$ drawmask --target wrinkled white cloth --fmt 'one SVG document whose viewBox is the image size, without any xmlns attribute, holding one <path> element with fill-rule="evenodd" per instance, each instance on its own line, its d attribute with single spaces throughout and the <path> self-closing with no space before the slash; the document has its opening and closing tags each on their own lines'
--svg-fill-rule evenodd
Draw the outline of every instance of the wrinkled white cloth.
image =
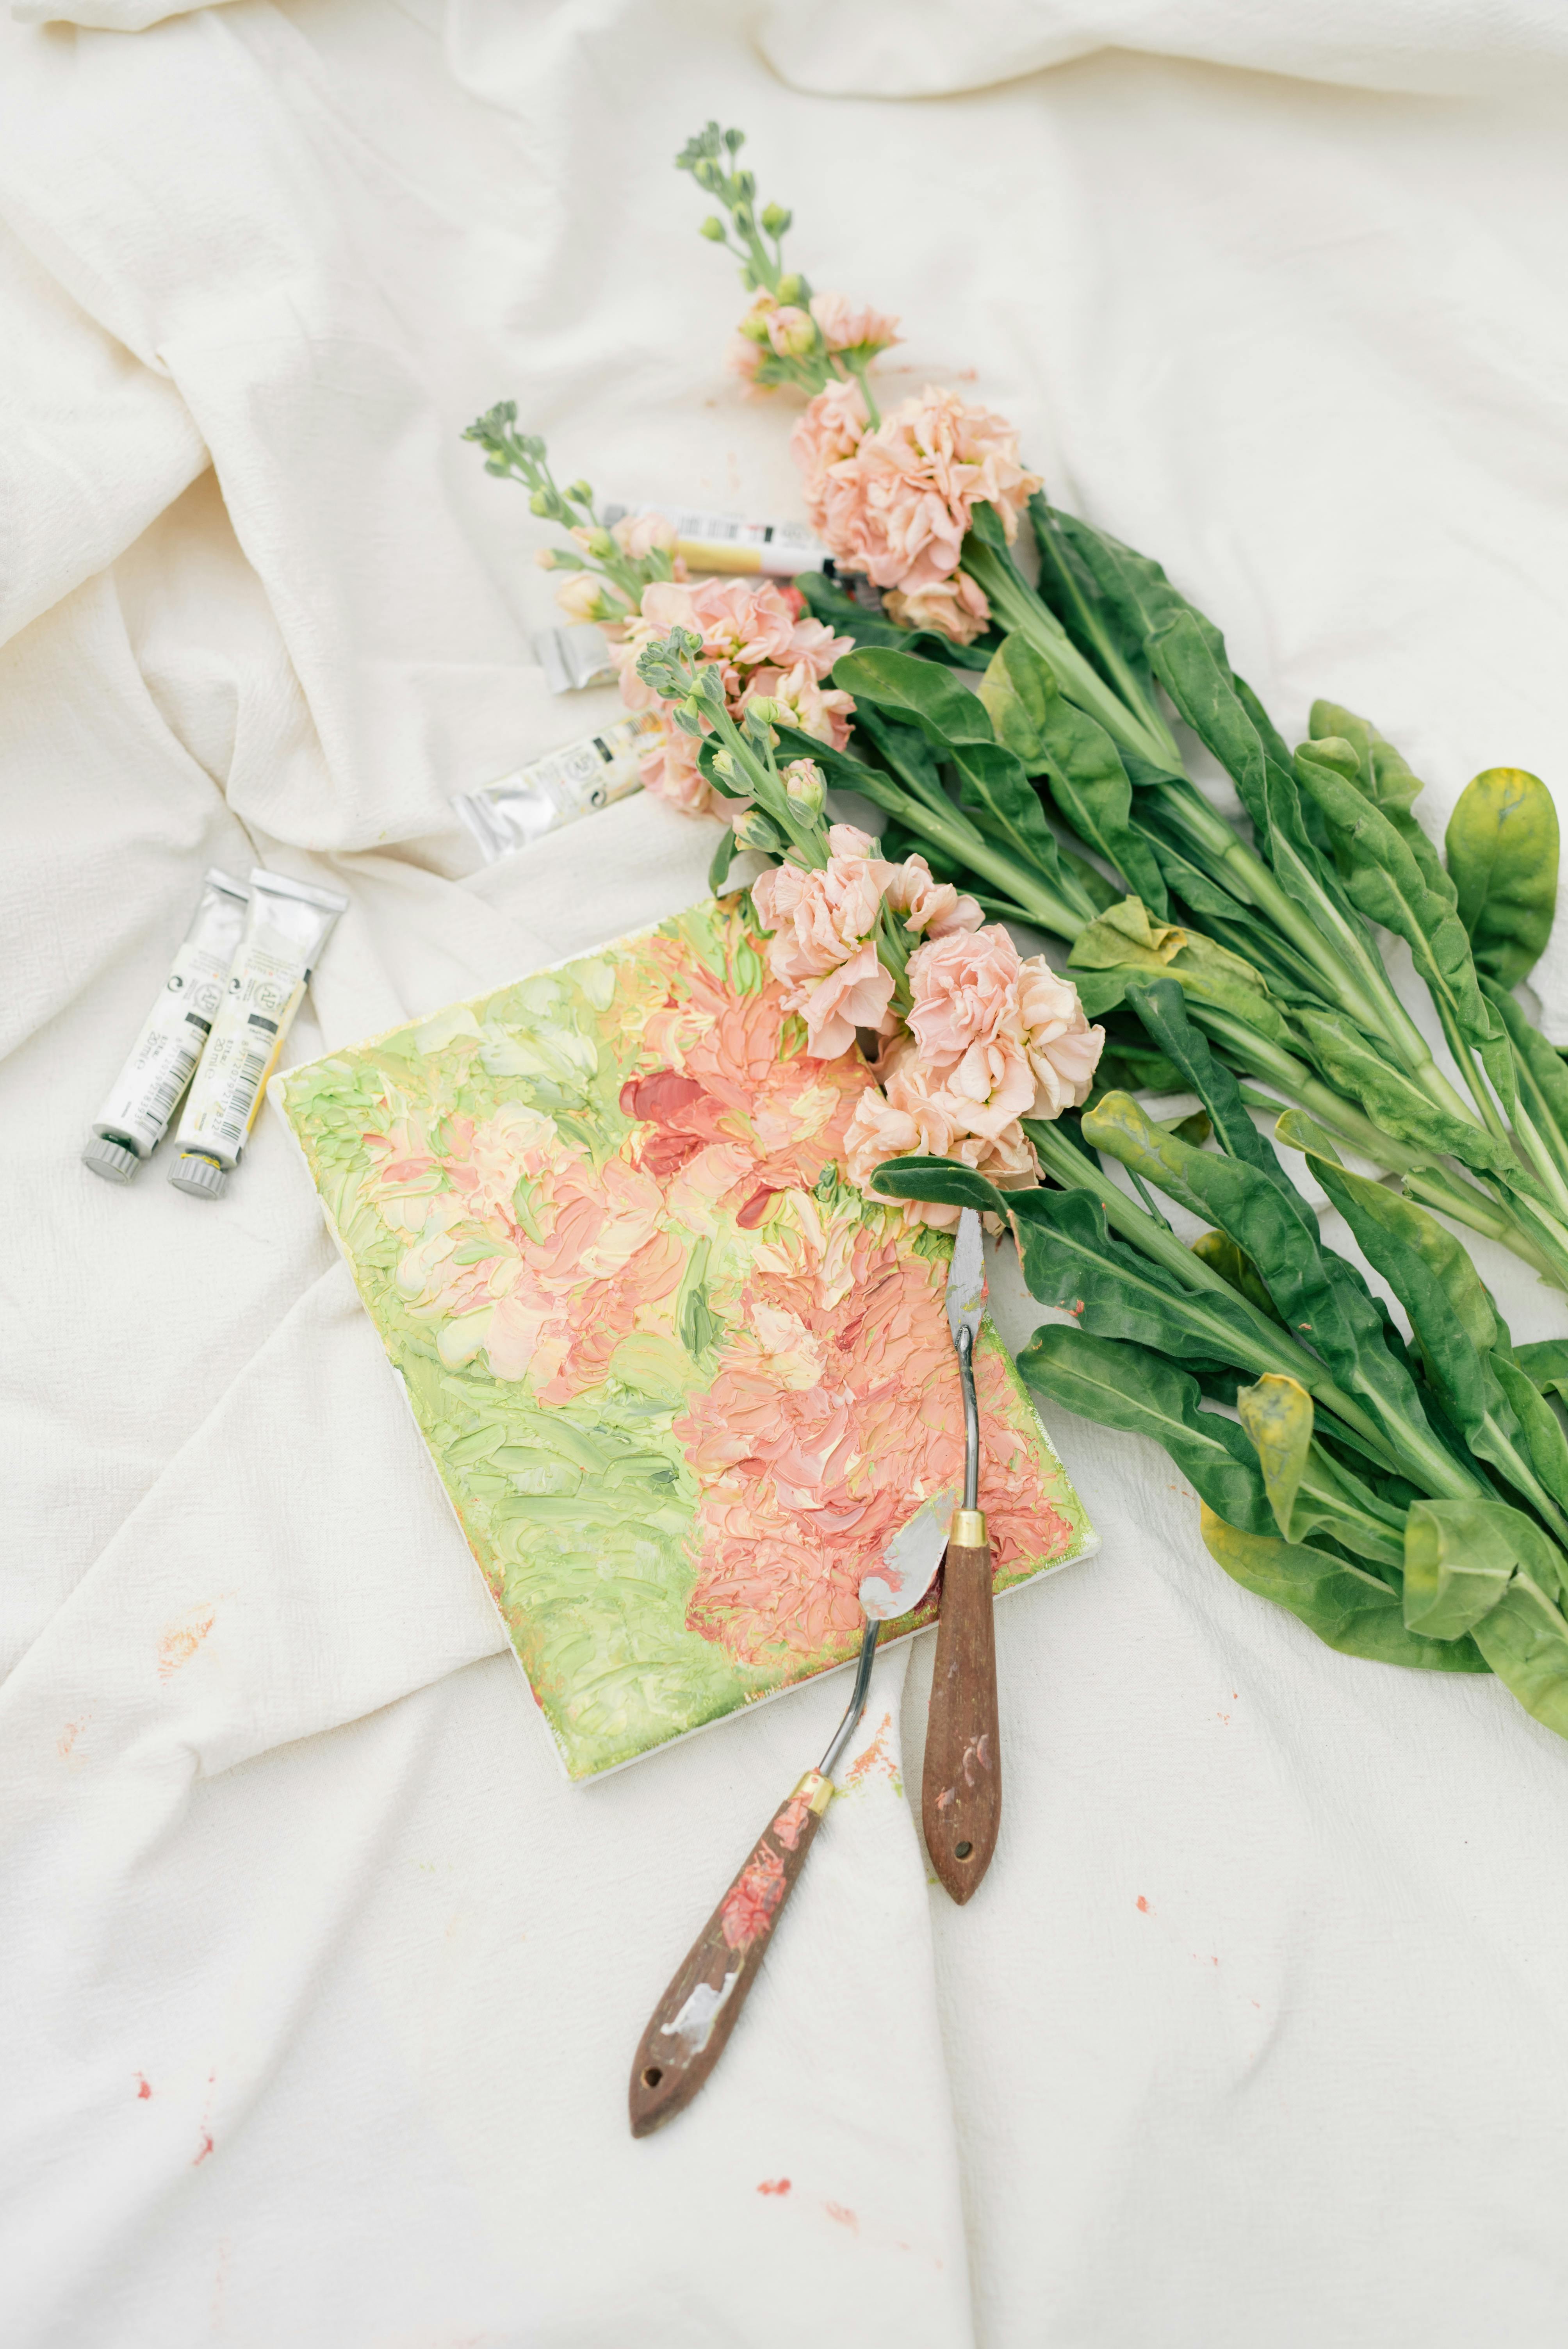
<svg viewBox="0 0 1568 2349">
<path fill-rule="evenodd" d="M 784 409 L 738 397 L 718 360 L 741 292 L 694 229 L 704 206 L 669 159 L 707 115 L 745 123 L 765 192 L 794 203 L 800 265 L 904 312 L 892 388 L 974 373 L 1057 496 L 1156 554 L 1214 617 L 1288 735 L 1320 692 L 1367 711 L 1428 775 L 1430 826 L 1482 764 L 1561 772 L 1564 143 L 1551 74 L 1562 20 L 1519 6 L 1250 12 L 1229 48 L 1170 36 L 1202 10 L 907 13 L 902 60 L 873 6 L 736 12 L 622 0 L 242 0 L 135 33 L 12 26 L 0 36 L 0 858 L 8 1485 L 0 1683 L 0 2337 L 22 2349 L 178 2349 L 211 2339 L 338 2349 L 795 2347 L 834 2336 L 906 2349 L 1552 2344 L 1561 2334 L 1568 1754 L 1489 1681 L 1428 1680 L 1338 1658 L 1219 1574 L 1164 1455 L 1055 1414 L 1051 1428 L 1105 1537 L 1099 1558 L 1008 1600 L 997 1618 L 1008 1792 L 997 1862 L 965 1911 L 927 1883 L 900 1775 L 917 1785 L 930 1641 L 879 1661 L 857 1792 L 835 1806 L 743 2024 L 697 2107 L 641 2147 L 624 2130 L 625 2071 L 650 2004 L 775 1799 L 826 1744 L 843 1683 L 818 1686 L 585 1790 L 568 1788 L 286 1140 L 269 1122 L 218 1206 L 173 1195 L 158 1159 L 122 1194 L 78 1168 L 79 1140 L 165 971 L 207 863 L 274 862 L 352 897 L 291 1048 L 301 1058 L 571 953 L 699 896 L 713 834 L 637 798 L 479 874 L 449 796 L 601 722 L 614 697 L 552 700 L 522 640 L 551 611 L 526 502 L 456 436 L 501 395 L 604 493 L 796 513 Z M 1518 1338 L 1562 1333 L 1568 1306 L 1477 1246 Z M 1328 88 L 1333 78 L 1441 88 L 1456 57 L 1486 100 Z M 1568 1041 L 1568 960 L 1542 973 L 1552 1031 Z M 1037 74 L 1063 25 L 1079 49 L 1145 44 Z M 1337 70 L 1333 45 L 1400 57 L 1398 73 Z"/>
</svg>

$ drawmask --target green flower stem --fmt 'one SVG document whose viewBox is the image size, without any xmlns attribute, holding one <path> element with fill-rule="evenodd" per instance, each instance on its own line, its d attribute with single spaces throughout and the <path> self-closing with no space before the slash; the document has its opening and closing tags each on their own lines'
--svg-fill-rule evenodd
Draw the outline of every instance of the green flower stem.
<svg viewBox="0 0 1568 2349">
<path fill-rule="evenodd" d="M 986 595 L 995 617 L 1006 630 L 1019 634 L 1049 662 L 1065 694 L 1103 726 L 1115 740 L 1150 765 L 1180 771 L 1180 755 L 1173 738 L 1161 720 L 1155 727 L 1130 710 L 1075 646 L 1059 621 L 1028 586 L 1012 562 L 970 534 L 964 543 L 963 567 Z"/>
<path fill-rule="evenodd" d="M 1069 942 L 1080 934 L 1091 917 L 1069 906 L 1046 883 L 1010 854 L 989 844 L 956 809 L 949 820 L 923 801 L 904 792 L 888 778 L 878 775 L 872 781 L 887 787 L 865 792 L 908 830 L 920 835 L 991 882 L 1030 922 Z"/>
<path fill-rule="evenodd" d="M 1553 1151 L 1546 1134 L 1536 1123 L 1524 1104 L 1522 1093 L 1516 1102 L 1513 1121 L 1516 1133 L 1539 1177 L 1551 1195 L 1560 1213 L 1568 1215 L 1568 1182 L 1557 1154 Z"/>
</svg>

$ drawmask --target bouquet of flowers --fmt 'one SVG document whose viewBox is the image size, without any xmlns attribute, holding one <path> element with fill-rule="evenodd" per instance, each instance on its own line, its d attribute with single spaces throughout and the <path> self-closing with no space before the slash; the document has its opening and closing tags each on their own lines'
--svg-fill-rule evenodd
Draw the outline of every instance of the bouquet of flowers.
<svg viewBox="0 0 1568 2349">
<path fill-rule="evenodd" d="M 792 616 L 820 701 L 776 689 L 796 668 L 722 637 L 669 564 L 594 614 L 621 635 L 624 691 L 656 695 L 684 741 L 685 804 L 738 804 L 714 864 L 717 887 L 738 843 L 773 859 L 751 896 L 816 1053 L 875 1038 L 881 1090 L 861 1104 L 850 1146 L 853 1179 L 934 1221 L 971 1204 L 1008 1223 L 1032 1293 L 1068 1317 L 1042 1328 L 1019 1360 L 1033 1384 L 1077 1412 L 1161 1442 L 1202 1495 L 1205 1540 L 1222 1567 L 1346 1651 L 1433 1671 L 1496 1671 L 1532 1713 L 1568 1735 L 1568 1442 L 1549 1397 L 1568 1395 L 1568 1340 L 1517 1349 L 1451 1225 L 1480 1231 L 1568 1290 L 1568 1071 L 1513 994 L 1546 945 L 1555 901 L 1559 833 L 1550 792 L 1521 770 L 1489 769 L 1460 798 L 1440 857 L 1412 813 L 1420 781 L 1368 720 L 1321 700 L 1294 752 L 1228 658 L 1222 635 L 1151 560 L 1049 502 L 1004 418 L 939 385 L 880 410 L 871 371 L 899 322 L 810 285 L 782 258 L 789 212 L 758 203 L 738 132 L 709 124 L 677 160 L 720 205 L 702 232 L 738 258 L 748 301 L 730 357 L 750 389 L 804 398 L 791 439 L 808 515 L 832 554 L 832 573 L 802 579 Z M 1409 1335 L 1331 1247 L 1258 1123 L 1301 1154 L 1406 1312 Z M 1405 941 L 1449 1048 L 1442 1068 L 1387 975 L 1378 933 Z M 1172 714 L 1233 779 L 1247 823 L 1228 822 L 1186 774 Z M 1014 946 L 1007 924 L 1046 931 L 1068 947 L 1065 972 Z M 878 811 L 881 837 L 827 817 L 829 789 Z M 1161 1122 L 1133 1094 L 1196 1095 L 1196 1113 Z M 1190 1247 L 1173 1232 L 1159 1194 L 1205 1226 Z M 572 535 L 614 578 L 587 516 Z"/>
</svg>

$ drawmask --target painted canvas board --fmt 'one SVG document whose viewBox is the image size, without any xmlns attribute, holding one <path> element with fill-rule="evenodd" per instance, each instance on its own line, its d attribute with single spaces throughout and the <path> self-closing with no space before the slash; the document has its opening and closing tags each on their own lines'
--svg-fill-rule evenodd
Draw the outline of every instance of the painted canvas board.
<svg viewBox="0 0 1568 2349">
<path fill-rule="evenodd" d="M 844 1182 L 842 1136 L 869 1072 L 857 1056 L 818 1061 L 765 967 L 744 896 L 708 903 L 584 957 L 282 1075 L 273 1086 L 570 1775 L 587 1779 L 849 1660 L 859 1646 L 858 1582 L 918 1502 L 957 1484 L 962 1464 L 961 1394 L 943 1303 L 951 1239 Z M 1086 1553 L 1096 1539 L 1005 1349 L 987 1324 L 975 1359 L 982 1413 L 981 1502 L 990 1520 L 998 1592 Z"/>
</svg>

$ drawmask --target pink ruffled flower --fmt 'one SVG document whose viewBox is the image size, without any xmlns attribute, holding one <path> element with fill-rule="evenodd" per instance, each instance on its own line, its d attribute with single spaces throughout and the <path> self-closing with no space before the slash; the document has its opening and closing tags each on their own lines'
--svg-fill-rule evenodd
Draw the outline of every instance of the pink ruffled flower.
<svg viewBox="0 0 1568 2349">
<path fill-rule="evenodd" d="M 974 642 L 990 624 L 991 609 L 984 592 L 967 574 L 961 571 L 951 576 L 912 590 L 909 594 L 890 590 L 883 598 L 884 610 L 893 622 L 907 628 L 932 628 L 960 646 Z"/>
<path fill-rule="evenodd" d="M 815 347 L 818 338 L 814 320 L 808 311 L 796 305 L 778 305 L 768 315 L 766 320 L 769 345 L 777 355 L 787 357 L 802 356 Z"/>
<path fill-rule="evenodd" d="M 768 666 L 756 670 L 741 695 L 738 707 L 742 711 L 758 698 L 769 698 L 779 702 L 788 714 L 784 721 L 840 750 L 847 745 L 851 730 L 850 719 L 856 706 L 850 693 L 835 688 L 823 689 L 808 662 L 803 660 L 786 672 Z"/>
<path fill-rule="evenodd" d="M 1012 939 L 1003 925 L 992 924 L 974 932 L 954 932 L 933 941 L 911 957 L 907 973 L 913 999 L 909 1022 L 927 1065 L 945 1076 L 972 1050 L 1019 1026 L 1016 983 L 1023 964 Z"/>
<path fill-rule="evenodd" d="M 655 732 L 644 737 L 639 750 L 639 774 L 645 788 L 684 814 L 697 816 L 716 812 L 716 794 L 697 766 L 700 741 L 665 720 Z"/>
<path fill-rule="evenodd" d="M 866 303 L 851 303 L 844 295 L 830 291 L 813 296 L 810 311 L 830 350 L 862 349 L 869 357 L 901 341 L 898 317 L 878 312 Z"/>
<path fill-rule="evenodd" d="M 788 985 L 823 976 L 854 957 L 876 926 L 881 904 L 882 868 L 880 861 L 855 850 L 844 854 L 835 847 L 834 834 L 850 828 L 834 826 L 830 833 L 830 861 L 825 868 L 811 871 L 788 862 L 771 868 L 753 883 L 752 895 L 759 923 L 773 934 L 766 947 L 772 975 Z"/>
<path fill-rule="evenodd" d="M 1009 541 L 1016 534 L 1017 513 L 1041 481 L 1018 464 L 1016 435 L 1005 419 L 948 390 L 930 386 L 893 409 L 874 431 L 865 432 L 851 453 L 820 464 L 809 442 L 802 453 L 799 427 L 793 443 L 804 473 L 814 522 L 837 560 L 905 595 L 949 578 L 956 569 L 974 504 L 985 500 L 995 508 Z"/>
<path fill-rule="evenodd" d="M 952 884 L 935 882 L 923 857 L 914 854 L 899 865 L 892 866 L 885 890 L 886 900 L 910 930 L 932 939 L 956 931 L 973 931 L 981 928 L 985 916 L 975 898 L 959 893 Z"/>
<path fill-rule="evenodd" d="M 622 552 L 631 560 L 641 562 L 656 550 L 674 554 L 676 542 L 674 525 L 663 515 L 656 512 L 635 516 L 626 516 L 612 525 L 611 535 Z"/>
<path fill-rule="evenodd" d="M 1080 1106 L 1087 1100 L 1105 1043 L 1104 1029 L 1088 1024 L 1074 985 L 1053 970 L 1043 957 L 1034 957 L 1021 964 L 1018 984 L 1019 1003 L 1028 1057 L 1039 1088 L 1035 1114 L 1055 1119 L 1065 1108 Z"/>
<path fill-rule="evenodd" d="M 887 1089 L 868 1091 L 858 1101 L 846 1136 L 846 1164 L 850 1179 L 872 1198 L 894 1204 L 874 1187 L 876 1169 L 893 1157 L 916 1154 L 949 1157 L 977 1170 L 1000 1187 L 1037 1180 L 1037 1161 L 1018 1123 L 1008 1124 L 995 1137 L 966 1134 L 954 1123 L 952 1100 L 940 1091 L 931 1092 L 911 1038 L 896 1038 L 885 1050 L 877 1070 Z M 949 1230 L 957 1228 L 960 1208 L 934 1202 L 903 1201 L 904 1221 Z"/>
<path fill-rule="evenodd" d="M 808 516 L 820 533 L 823 530 L 829 477 L 835 466 L 853 457 L 869 425 L 869 414 L 859 381 L 835 381 L 810 400 L 793 429 L 789 447 L 801 479 Z"/>
</svg>

